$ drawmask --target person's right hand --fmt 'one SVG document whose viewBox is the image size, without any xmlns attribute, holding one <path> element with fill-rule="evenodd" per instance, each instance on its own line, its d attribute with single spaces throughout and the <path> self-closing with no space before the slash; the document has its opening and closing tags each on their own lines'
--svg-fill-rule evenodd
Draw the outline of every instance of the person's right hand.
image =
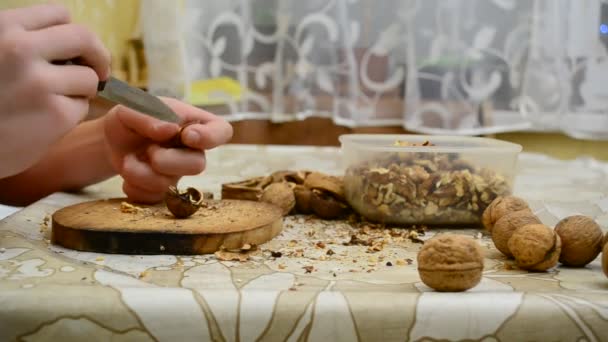
<svg viewBox="0 0 608 342">
<path fill-rule="evenodd" d="M 98 81 L 107 79 L 110 74 L 110 53 L 93 33 L 84 27 L 70 22 L 69 12 L 63 7 L 56 5 L 39 5 L 31 7 L 0 11 L 0 178 L 16 174 L 28 168 L 37 162 L 50 146 L 81 121 L 88 112 L 89 99 L 96 95 Z M 83 65 L 57 65 L 52 62 L 74 60 Z"/>
</svg>

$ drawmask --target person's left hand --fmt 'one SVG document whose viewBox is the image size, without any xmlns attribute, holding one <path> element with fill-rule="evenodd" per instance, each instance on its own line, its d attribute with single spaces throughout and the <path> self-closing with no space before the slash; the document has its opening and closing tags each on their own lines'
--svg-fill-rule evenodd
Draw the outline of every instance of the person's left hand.
<svg viewBox="0 0 608 342">
<path fill-rule="evenodd" d="M 161 201 L 169 186 L 175 185 L 183 175 L 197 175 L 205 169 L 205 156 L 204 151 L 228 142 L 232 136 L 232 126 L 222 118 L 174 99 L 164 98 L 162 100 L 187 122 L 196 121 L 201 123 L 190 125 L 183 129 L 181 136 L 182 142 L 190 148 L 169 148 L 162 146 L 179 132 L 178 125 L 161 121 L 119 105 L 114 107 L 105 117 L 105 136 L 108 158 L 115 171 L 124 178 L 123 190 L 131 201 L 143 203 L 153 203 Z"/>
</svg>

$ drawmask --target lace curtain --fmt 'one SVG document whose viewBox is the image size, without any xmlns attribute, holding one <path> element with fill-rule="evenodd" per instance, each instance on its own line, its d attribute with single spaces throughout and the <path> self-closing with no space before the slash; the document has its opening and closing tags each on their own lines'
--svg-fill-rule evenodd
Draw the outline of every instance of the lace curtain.
<svg viewBox="0 0 608 342">
<path fill-rule="evenodd" d="M 481 134 L 528 129 L 563 130 L 574 136 L 598 138 L 608 134 L 607 98 L 601 80 L 608 80 L 605 48 L 608 26 L 603 26 L 604 1 L 536 0 L 532 1 L 488 0 L 184 0 L 180 6 L 164 0 L 142 0 L 142 22 L 149 73 L 149 89 L 155 93 L 188 98 L 191 82 L 224 77 L 237 82 L 245 91 L 238 98 L 223 96 L 223 105 L 213 109 L 231 120 L 254 118 L 282 121 L 317 116 L 331 117 L 337 124 L 349 126 L 401 125 L 410 130 L 435 134 Z"/>
</svg>

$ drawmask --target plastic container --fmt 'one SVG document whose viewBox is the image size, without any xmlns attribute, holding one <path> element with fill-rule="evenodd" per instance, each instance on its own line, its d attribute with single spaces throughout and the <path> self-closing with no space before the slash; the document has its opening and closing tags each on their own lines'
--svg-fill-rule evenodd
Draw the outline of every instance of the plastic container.
<svg viewBox="0 0 608 342">
<path fill-rule="evenodd" d="M 511 194 L 518 155 L 522 148 L 520 145 L 488 138 L 411 135 L 350 134 L 340 136 L 345 169 L 344 182 L 346 199 L 355 211 L 371 221 L 402 225 L 420 224 L 433 225 L 479 225 L 484 210 L 496 197 Z"/>
</svg>

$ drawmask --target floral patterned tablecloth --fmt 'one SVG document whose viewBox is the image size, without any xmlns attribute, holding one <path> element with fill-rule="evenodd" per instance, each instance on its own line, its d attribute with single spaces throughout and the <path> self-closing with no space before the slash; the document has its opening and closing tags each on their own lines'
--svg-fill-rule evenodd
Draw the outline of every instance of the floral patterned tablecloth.
<svg viewBox="0 0 608 342">
<path fill-rule="evenodd" d="M 484 278 L 478 286 L 464 293 L 436 293 L 422 284 L 417 273 L 415 258 L 421 244 L 412 243 L 405 247 L 388 247 L 370 254 L 364 246 L 345 246 L 343 242 L 352 228 L 348 222 L 330 222 L 302 216 L 286 217 L 282 234 L 264 246 L 247 262 L 219 261 L 212 255 L 186 257 L 169 255 L 145 256 L 106 255 L 73 251 L 48 244 L 50 229 L 44 219 L 61 207 L 85 200 L 120 196 L 120 179 L 113 178 L 80 194 L 54 194 L 0 221 L 0 340 L 79 340 L 148 341 L 257 340 L 322 341 L 433 340 L 534 341 L 608 341 L 608 280 L 601 271 L 600 258 L 581 269 L 558 267 L 546 273 L 529 273 L 508 267 L 509 263 L 478 230 L 460 229 L 459 233 L 476 237 L 486 252 Z M 608 222 L 608 165 L 592 160 L 558 161 L 541 155 L 521 154 L 515 192 L 527 200 L 545 224 L 553 225 L 562 217 L 576 213 L 593 216 L 604 228 Z M 221 183 L 269 173 L 281 169 L 311 169 L 331 173 L 341 173 L 339 150 L 330 148 L 228 145 L 208 153 L 208 170 L 201 176 L 184 178 L 183 183 L 219 193 Z M 284 257 L 269 257 L 270 251 L 283 251 Z M 424 235 L 425 240 L 437 232 L 433 230 Z M 331 248 L 335 254 L 328 256 L 326 250 Z"/>
</svg>

